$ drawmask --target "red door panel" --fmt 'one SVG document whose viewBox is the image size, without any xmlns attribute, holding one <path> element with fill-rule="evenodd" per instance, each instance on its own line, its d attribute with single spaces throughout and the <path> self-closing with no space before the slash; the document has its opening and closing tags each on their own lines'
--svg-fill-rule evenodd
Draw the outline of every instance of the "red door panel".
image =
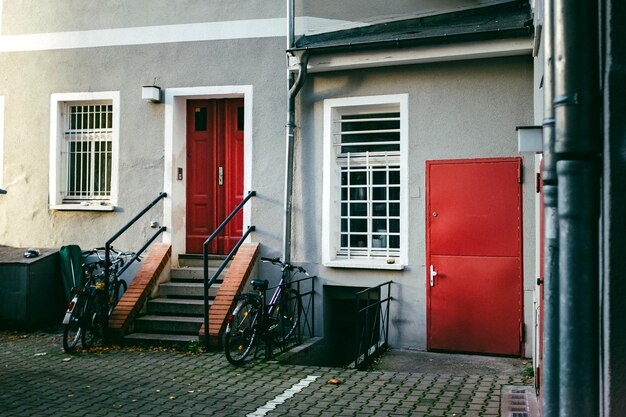
<svg viewBox="0 0 626 417">
<path fill-rule="evenodd" d="M 239 119 L 242 114 L 243 99 L 221 99 L 219 100 L 198 100 L 188 101 L 187 116 L 187 172 L 186 249 L 187 253 L 201 253 L 203 243 L 236 206 L 240 202 L 243 191 L 243 125 Z M 218 237 L 209 249 L 209 253 L 220 254 L 228 253 L 241 236 L 242 216 L 238 215 Z"/>
<path fill-rule="evenodd" d="M 427 161 L 427 247 L 428 349 L 512 355 L 521 355 L 520 333 L 522 292 L 521 251 L 521 188 L 519 177 L 521 160 L 517 158 L 500 159 Z M 431 264 L 437 274 L 431 283 L 430 270 Z"/>
<path fill-rule="evenodd" d="M 431 256 L 431 263 L 436 266 L 437 275 L 432 290 L 430 322 L 431 326 L 430 342 L 433 349 L 456 351 L 494 353 L 510 355 L 519 355 L 519 304 L 521 295 L 518 289 L 511 290 L 510 277 L 520 277 L 519 263 L 517 259 L 506 257 L 438 256 Z"/>
</svg>

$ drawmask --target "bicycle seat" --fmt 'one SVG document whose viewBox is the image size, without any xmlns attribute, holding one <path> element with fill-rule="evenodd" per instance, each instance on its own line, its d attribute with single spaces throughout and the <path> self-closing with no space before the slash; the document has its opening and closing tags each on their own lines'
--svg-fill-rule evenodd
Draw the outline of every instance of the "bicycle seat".
<svg viewBox="0 0 626 417">
<path fill-rule="evenodd" d="M 254 279 L 251 282 L 253 289 L 259 291 L 263 291 L 267 290 L 269 282 L 268 280 Z"/>
</svg>

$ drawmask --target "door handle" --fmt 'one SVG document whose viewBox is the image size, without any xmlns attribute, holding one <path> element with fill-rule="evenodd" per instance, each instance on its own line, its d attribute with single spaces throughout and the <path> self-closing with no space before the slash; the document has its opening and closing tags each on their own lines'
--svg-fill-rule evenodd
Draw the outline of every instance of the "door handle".
<svg viewBox="0 0 626 417">
<path fill-rule="evenodd" d="M 218 183 L 220 186 L 224 184 L 224 172 L 223 167 L 220 166 L 218 169 Z"/>
<path fill-rule="evenodd" d="M 430 265 L 430 286 L 433 287 L 434 285 L 434 279 L 437 275 L 437 273 L 433 265 Z"/>
</svg>

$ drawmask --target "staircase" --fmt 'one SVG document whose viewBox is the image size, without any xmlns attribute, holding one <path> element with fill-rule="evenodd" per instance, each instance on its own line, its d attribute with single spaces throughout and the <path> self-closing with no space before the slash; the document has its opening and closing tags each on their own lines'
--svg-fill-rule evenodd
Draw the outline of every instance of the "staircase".
<svg viewBox="0 0 626 417">
<path fill-rule="evenodd" d="M 171 268 L 171 280 L 160 284 L 157 289 L 154 297 L 148 300 L 145 311 L 134 320 L 133 332 L 123 337 L 126 343 L 186 343 L 199 341 L 199 331 L 203 323 L 204 306 L 203 295 L 203 280 L 202 257 L 194 255 L 179 255 L 180 268 Z M 209 290 L 209 304 L 211 305 L 226 273 L 229 268 L 225 268 L 215 284 Z M 209 277 L 211 277 L 223 261 L 225 257 L 216 255 L 209 258 Z"/>
</svg>

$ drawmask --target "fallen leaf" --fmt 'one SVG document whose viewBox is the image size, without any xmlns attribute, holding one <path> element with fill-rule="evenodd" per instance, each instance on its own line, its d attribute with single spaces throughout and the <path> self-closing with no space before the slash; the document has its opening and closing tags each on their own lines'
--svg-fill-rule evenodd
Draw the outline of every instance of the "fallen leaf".
<svg viewBox="0 0 626 417">
<path fill-rule="evenodd" d="M 64 362 L 68 362 L 72 360 L 72 358 L 70 357 L 66 357 L 68 358 L 64 358 L 62 361 Z"/>
<path fill-rule="evenodd" d="M 342 383 L 341 382 L 339 379 L 335 378 L 332 378 L 327 381 L 327 382 L 334 385 L 338 385 Z"/>
<path fill-rule="evenodd" d="M 45 352 L 40 352 L 42 353 L 37 353 L 33 356 L 44 356 L 48 354 Z"/>
<path fill-rule="evenodd" d="M 172 400 L 176 398 L 175 396 L 170 396 L 169 399 Z"/>
</svg>

